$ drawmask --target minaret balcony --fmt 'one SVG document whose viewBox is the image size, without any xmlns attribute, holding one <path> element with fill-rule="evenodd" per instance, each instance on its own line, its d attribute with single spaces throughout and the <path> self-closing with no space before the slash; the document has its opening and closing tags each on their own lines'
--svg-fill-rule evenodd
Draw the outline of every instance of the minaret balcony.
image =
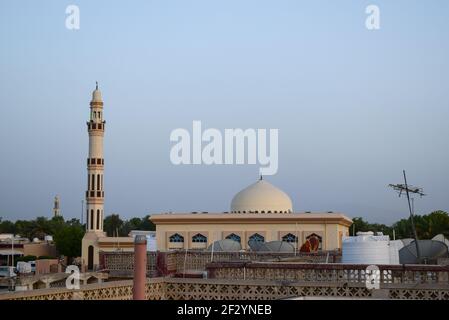
<svg viewBox="0 0 449 320">
<path fill-rule="evenodd" d="M 104 198 L 104 191 L 96 191 L 88 190 L 90 191 L 86 191 L 86 199 L 93 199 L 100 198 Z"/>
<path fill-rule="evenodd" d="M 87 158 L 87 165 L 99 165 L 103 166 L 104 164 L 104 159 L 102 158 Z"/>
<path fill-rule="evenodd" d="M 101 107 L 103 106 L 103 102 L 101 101 L 91 101 L 90 104 L 91 107 L 95 106 L 99 106 Z"/>
<path fill-rule="evenodd" d="M 105 127 L 105 121 L 97 123 L 92 121 L 88 122 L 87 121 L 88 130 L 89 132 L 94 131 L 104 131 Z"/>
</svg>

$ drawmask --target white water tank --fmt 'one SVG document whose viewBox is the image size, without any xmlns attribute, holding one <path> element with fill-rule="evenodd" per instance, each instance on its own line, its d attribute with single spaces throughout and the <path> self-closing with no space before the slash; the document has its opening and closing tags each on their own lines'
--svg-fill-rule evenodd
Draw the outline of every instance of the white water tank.
<svg viewBox="0 0 449 320">
<path fill-rule="evenodd" d="M 357 236 L 345 237 L 343 238 L 342 249 L 342 263 L 351 264 L 390 264 L 390 255 L 389 236 L 374 236 L 373 232 L 358 232 Z"/>
<path fill-rule="evenodd" d="M 400 264 L 399 255 L 399 250 L 403 248 L 403 242 L 400 240 L 393 240 L 395 241 L 390 241 L 390 264 Z"/>
</svg>

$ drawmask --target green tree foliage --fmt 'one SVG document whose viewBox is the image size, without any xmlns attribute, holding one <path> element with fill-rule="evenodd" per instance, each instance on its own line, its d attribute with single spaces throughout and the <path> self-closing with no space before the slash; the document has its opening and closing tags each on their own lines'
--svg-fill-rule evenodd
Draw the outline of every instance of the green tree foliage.
<svg viewBox="0 0 449 320">
<path fill-rule="evenodd" d="M 447 237 L 449 237 L 449 213 L 439 210 L 426 215 L 414 215 L 414 221 L 418 238 L 421 239 L 430 239 L 439 234 L 443 234 Z M 352 235 L 355 229 L 355 233 L 359 231 L 365 231 L 382 232 L 386 235 L 393 237 L 393 228 L 397 239 L 408 238 L 413 238 L 413 233 L 410 218 L 402 219 L 396 222 L 391 226 L 387 226 L 383 224 L 378 224 L 376 223 L 372 224 L 365 221 L 359 217 L 353 218 L 353 224 L 350 228 L 350 234 Z"/>
<path fill-rule="evenodd" d="M 0 233 L 10 233 L 14 234 L 16 233 L 15 229 L 15 225 L 13 222 L 6 220 L 7 221 L 2 221 L 1 217 L 0 219 Z"/>
<path fill-rule="evenodd" d="M 111 214 L 104 219 L 104 230 L 109 237 L 114 237 L 118 236 L 123 237 L 129 236 L 128 235 L 131 230 L 143 230 L 152 231 L 156 230 L 156 226 L 149 220 L 150 216 L 148 215 L 143 218 L 132 218 L 128 220 L 122 220 L 118 214 Z"/>
<path fill-rule="evenodd" d="M 82 239 L 85 233 L 84 228 L 80 223 L 67 223 L 57 230 L 54 235 L 54 240 L 57 249 L 60 254 L 66 256 L 70 258 L 77 257 L 81 256 L 81 247 Z"/>
<path fill-rule="evenodd" d="M 146 215 L 142 220 L 142 222 L 138 230 L 155 231 L 156 229 L 156 228 L 155 224 L 151 221 L 150 220 L 150 215 Z"/>
<path fill-rule="evenodd" d="M 433 238 L 436 234 L 443 234 L 447 237 L 449 237 L 449 214 L 443 211 L 439 210 L 426 215 L 421 216 L 419 215 L 415 215 L 414 220 L 418 238 L 421 239 L 429 239 Z M 393 224 L 393 229 L 394 228 L 398 237 L 403 238 L 412 238 L 413 236 L 410 219 L 402 219 L 397 222 Z"/>
<path fill-rule="evenodd" d="M 123 226 L 124 222 L 123 221 L 118 214 L 112 214 L 106 217 L 105 216 L 103 227 L 104 225 L 104 231 L 106 232 L 107 236 L 112 237 L 122 236 L 123 234 Z"/>
</svg>

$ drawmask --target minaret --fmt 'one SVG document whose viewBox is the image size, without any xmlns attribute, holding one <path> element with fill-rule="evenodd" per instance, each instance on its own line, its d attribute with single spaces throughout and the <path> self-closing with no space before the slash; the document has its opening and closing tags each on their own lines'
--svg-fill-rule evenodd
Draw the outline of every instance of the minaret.
<svg viewBox="0 0 449 320">
<path fill-rule="evenodd" d="M 89 152 L 87 160 L 87 179 L 86 204 L 86 232 L 103 232 L 104 201 L 103 180 L 104 167 L 103 148 L 103 141 L 105 125 L 103 118 L 103 104 L 101 92 L 99 90 L 97 81 L 96 88 L 92 94 L 92 99 L 90 103 L 90 119 L 87 123 L 89 139 Z"/>
<path fill-rule="evenodd" d="M 56 195 L 54 199 L 54 204 L 53 213 L 54 217 L 56 217 L 60 216 L 60 210 L 59 197 Z"/>
</svg>

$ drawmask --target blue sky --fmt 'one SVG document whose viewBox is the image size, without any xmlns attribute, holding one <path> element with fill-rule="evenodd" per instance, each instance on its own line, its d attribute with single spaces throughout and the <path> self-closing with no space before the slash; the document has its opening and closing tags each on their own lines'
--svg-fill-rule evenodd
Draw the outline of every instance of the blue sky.
<svg viewBox="0 0 449 320">
<path fill-rule="evenodd" d="M 0 217 L 11 220 L 50 215 L 54 194 L 60 194 L 62 214 L 66 217 L 79 217 L 86 184 L 87 131 L 85 123 L 89 115 L 89 102 L 95 81 L 99 81 L 105 103 L 105 214 L 117 213 L 126 218 L 164 211 L 227 211 L 234 194 L 257 179 L 259 165 L 173 166 L 170 161 L 170 132 L 177 128 L 191 129 L 193 120 L 201 120 L 204 128 L 279 128 L 279 169 L 277 175 L 265 178 L 285 191 L 292 197 L 295 211 L 344 211 L 349 217 L 362 216 L 370 221 L 389 223 L 407 216 L 407 205 L 386 185 L 402 182 L 402 169 L 407 169 L 410 183 L 424 187 L 428 196 L 415 201 L 417 214 L 439 209 L 449 210 L 447 184 L 449 180 L 449 89 L 449 1 L 381 1 L 272 1 L 90 1 L 2 1 L 0 9 Z M 371 3 L 380 7 L 381 30 L 370 31 L 365 28 L 365 9 Z M 65 9 L 71 3 L 80 7 L 80 30 L 65 29 Z"/>
</svg>

